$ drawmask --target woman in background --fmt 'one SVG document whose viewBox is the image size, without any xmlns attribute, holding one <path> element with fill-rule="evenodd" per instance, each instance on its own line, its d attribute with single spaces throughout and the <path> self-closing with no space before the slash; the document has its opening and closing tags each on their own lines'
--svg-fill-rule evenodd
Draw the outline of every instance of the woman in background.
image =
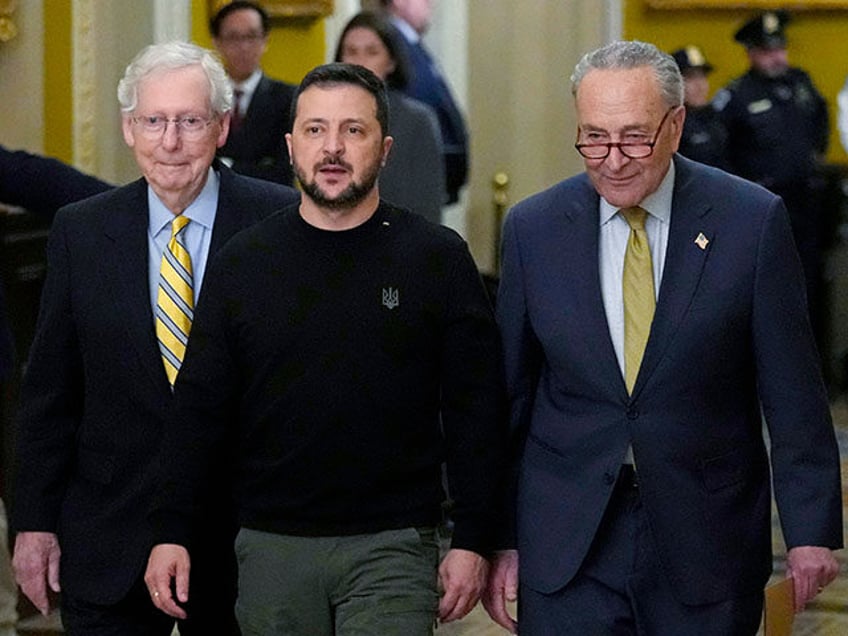
<svg viewBox="0 0 848 636">
<path fill-rule="evenodd" d="M 441 207 L 446 200 L 445 183 L 441 136 L 435 113 L 429 106 L 405 96 L 401 91 L 408 79 L 408 68 L 401 49 L 397 43 L 394 28 L 382 15 L 370 12 L 360 12 L 349 21 L 342 32 L 336 52 L 335 61 L 360 65 L 370 70 L 387 84 L 390 111 L 389 133 L 394 139 L 387 165 L 382 170 L 379 181 L 381 198 L 420 214 L 434 223 L 441 223 Z"/>
</svg>

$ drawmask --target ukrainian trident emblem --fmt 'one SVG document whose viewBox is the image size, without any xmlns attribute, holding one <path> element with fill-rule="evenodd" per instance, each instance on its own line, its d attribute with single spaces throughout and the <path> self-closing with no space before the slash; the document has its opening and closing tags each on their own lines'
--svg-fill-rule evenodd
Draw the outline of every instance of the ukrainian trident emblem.
<svg viewBox="0 0 848 636">
<path fill-rule="evenodd" d="M 399 304 L 399 291 L 395 288 L 390 287 L 388 288 L 383 288 L 382 293 L 382 304 L 389 309 L 395 309 Z"/>
</svg>

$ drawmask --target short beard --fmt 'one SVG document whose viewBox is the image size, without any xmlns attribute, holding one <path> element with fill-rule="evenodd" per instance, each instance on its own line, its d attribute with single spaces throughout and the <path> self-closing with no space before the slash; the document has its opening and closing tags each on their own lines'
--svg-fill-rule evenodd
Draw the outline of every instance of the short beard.
<svg viewBox="0 0 848 636">
<path fill-rule="evenodd" d="M 340 210 L 354 208 L 368 196 L 374 188 L 380 172 L 380 162 L 375 162 L 364 175 L 360 182 L 352 181 L 349 186 L 335 197 L 331 198 L 318 186 L 316 181 L 309 182 L 305 174 L 296 161 L 293 161 L 293 170 L 304 194 L 314 201 L 316 205 L 327 209 Z M 348 165 L 340 161 L 325 162 L 325 163 L 338 164 L 350 169 Z"/>
</svg>

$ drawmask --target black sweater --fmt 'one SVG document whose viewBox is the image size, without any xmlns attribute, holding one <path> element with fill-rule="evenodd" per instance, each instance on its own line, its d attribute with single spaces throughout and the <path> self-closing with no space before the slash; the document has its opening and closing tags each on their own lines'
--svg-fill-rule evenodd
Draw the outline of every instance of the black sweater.
<svg viewBox="0 0 848 636">
<path fill-rule="evenodd" d="M 351 230 L 336 232 L 320 230 L 306 223 L 294 205 L 235 237 L 212 263 L 197 313 L 188 352 L 176 386 L 176 418 L 165 440 L 163 495 L 155 515 L 161 542 L 190 543 L 194 486 L 211 470 L 233 470 L 241 526 L 277 533 L 308 536 L 348 535 L 439 522 L 443 497 L 440 463 L 447 462 L 450 493 L 455 502 L 453 547 L 485 553 L 489 549 L 504 443 L 504 396 L 498 335 L 484 289 L 464 241 L 451 230 L 430 223 L 413 214 L 382 203 L 370 220 Z M 216 449 L 225 441 L 235 452 L 234 468 L 222 464 Z"/>
</svg>

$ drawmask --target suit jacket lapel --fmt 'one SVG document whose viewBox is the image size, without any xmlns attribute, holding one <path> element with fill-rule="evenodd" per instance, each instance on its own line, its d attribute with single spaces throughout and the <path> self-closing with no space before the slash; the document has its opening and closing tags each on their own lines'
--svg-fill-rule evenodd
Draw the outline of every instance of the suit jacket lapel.
<svg viewBox="0 0 848 636">
<path fill-rule="evenodd" d="M 220 178 L 218 197 L 218 206 L 213 227 L 208 258 L 210 262 L 216 252 L 238 231 L 243 228 L 243 222 L 239 219 L 248 218 L 248 214 L 237 214 L 238 209 L 236 203 L 238 195 L 235 191 L 238 187 L 234 172 L 216 161 L 215 166 Z"/>
<path fill-rule="evenodd" d="M 143 178 L 129 186 L 126 197 L 109 217 L 104 228 L 104 263 L 103 274 L 109 281 L 108 288 L 112 290 L 113 310 L 125 326 L 128 345 L 132 347 L 156 385 L 163 390 L 168 390 L 167 380 L 160 355 L 155 334 L 153 312 L 150 300 L 148 268 L 148 233 L 149 219 L 147 199 L 147 184 Z"/>
<path fill-rule="evenodd" d="M 258 83 L 251 100 L 249 107 L 242 125 L 251 127 L 250 128 L 252 134 L 255 128 L 257 133 L 264 134 L 268 134 L 261 129 L 265 124 L 266 119 L 264 115 L 268 107 L 268 98 L 270 87 L 267 77 L 263 75 Z"/>
<path fill-rule="evenodd" d="M 650 336 L 634 391 L 634 396 L 640 391 L 673 341 L 677 329 L 694 297 L 716 233 L 716 228 L 709 214 L 711 198 L 718 195 L 714 192 L 709 192 L 699 184 L 699 180 L 694 176 L 692 163 L 675 156 L 676 170 L 671 219 L 663 277 Z"/>
</svg>

